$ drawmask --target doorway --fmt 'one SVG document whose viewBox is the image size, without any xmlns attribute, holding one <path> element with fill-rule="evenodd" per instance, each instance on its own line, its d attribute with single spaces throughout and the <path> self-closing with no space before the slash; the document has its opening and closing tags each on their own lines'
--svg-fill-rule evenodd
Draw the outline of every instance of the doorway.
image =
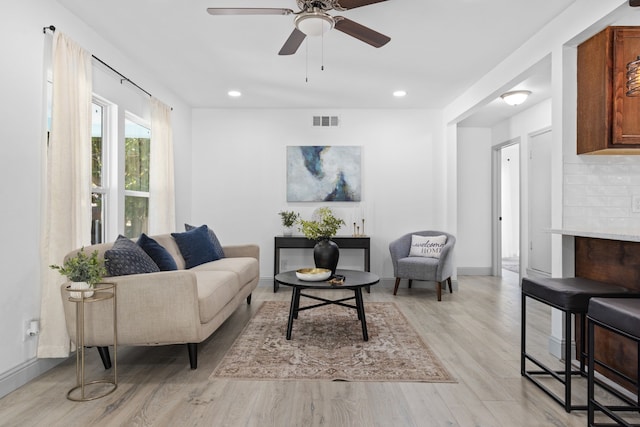
<svg viewBox="0 0 640 427">
<path fill-rule="evenodd" d="M 550 277 L 551 273 L 551 235 L 549 231 L 551 227 L 551 159 L 552 137 L 551 129 L 546 129 L 530 135 L 529 140 L 528 192 L 529 196 L 528 222 L 529 226 L 528 233 L 529 238 L 528 243 L 529 252 L 527 274 L 535 274 Z"/>
<path fill-rule="evenodd" d="M 494 238 L 493 275 L 498 276 L 513 274 L 520 275 L 520 139 L 518 138 L 493 147 L 493 160 L 494 190 L 493 188 L 494 232 Z"/>
</svg>

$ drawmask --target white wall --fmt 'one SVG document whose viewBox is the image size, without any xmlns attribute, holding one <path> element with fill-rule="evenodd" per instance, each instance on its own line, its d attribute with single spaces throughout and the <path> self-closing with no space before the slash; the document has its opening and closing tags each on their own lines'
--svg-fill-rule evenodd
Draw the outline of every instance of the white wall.
<svg viewBox="0 0 640 427">
<path fill-rule="evenodd" d="M 299 211 L 307 219 L 320 203 L 286 203 L 286 147 L 292 145 L 362 145 L 362 203 L 332 203 L 335 212 L 349 223 L 339 234 L 352 235 L 352 218 L 365 210 L 365 231 L 372 239 L 371 270 L 383 278 L 394 277 L 387 245 L 391 240 L 411 231 L 442 228 L 442 224 L 436 221 L 436 211 L 442 208 L 443 199 L 436 196 L 438 187 L 445 183 L 434 167 L 434 145 L 441 143 L 443 136 L 439 133 L 441 118 L 439 112 L 428 110 L 343 110 L 324 112 L 305 110 L 229 110 L 201 109 L 193 111 L 193 223 L 206 223 L 214 229 L 223 244 L 257 242 L 261 249 L 261 275 L 266 282 L 273 273 L 273 236 L 282 233 L 278 212 L 283 209 Z M 333 128 L 313 128 L 312 115 L 339 115 L 341 126 Z M 361 252 L 348 253 L 342 252 L 340 267 L 361 265 Z M 310 262 L 310 249 L 305 256 L 296 258 L 294 253 L 286 253 L 289 259 L 286 269 Z"/>
<path fill-rule="evenodd" d="M 39 252 L 42 149 L 45 133 L 44 121 L 46 114 L 44 107 L 44 58 L 48 35 L 43 35 L 42 28 L 51 24 L 68 34 L 89 51 L 122 72 L 157 97 L 173 107 L 174 138 L 176 142 L 176 161 L 178 218 L 188 218 L 190 214 L 190 150 L 191 112 L 182 101 L 154 79 L 152 73 L 119 54 L 119 52 L 55 2 L 46 0 L 33 0 L 25 2 L 14 2 L 4 6 L 0 18 L 0 50 L 5 58 L 5 66 L 0 69 L 0 91 L 4 101 L 0 105 L 2 154 L 0 158 L 0 195 L 2 202 L 0 213 L 0 234 L 4 243 L 0 248 L 0 257 L 3 274 L 0 319 L 0 340 L 2 347 L 0 354 L 0 397 L 28 380 L 51 365 L 50 361 L 35 359 L 37 338 L 25 338 L 27 319 L 38 319 L 40 315 L 40 261 Z"/>
<path fill-rule="evenodd" d="M 458 212 L 456 258 L 459 275 L 470 275 L 477 274 L 486 275 L 491 274 L 492 223 L 491 218 L 492 207 L 491 190 L 492 175 L 491 170 L 492 161 L 491 138 L 491 130 L 487 128 L 458 128 L 457 161 L 458 180 L 457 197 Z"/>
</svg>

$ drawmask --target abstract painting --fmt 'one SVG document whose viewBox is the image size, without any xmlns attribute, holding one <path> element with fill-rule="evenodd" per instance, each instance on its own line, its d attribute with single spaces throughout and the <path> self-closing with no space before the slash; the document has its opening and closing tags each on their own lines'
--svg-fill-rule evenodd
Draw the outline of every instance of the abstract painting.
<svg viewBox="0 0 640 427">
<path fill-rule="evenodd" d="M 361 146 L 287 146 L 287 202 L 343 201 L 356 202 L 361 200 Z"/>
</svg>

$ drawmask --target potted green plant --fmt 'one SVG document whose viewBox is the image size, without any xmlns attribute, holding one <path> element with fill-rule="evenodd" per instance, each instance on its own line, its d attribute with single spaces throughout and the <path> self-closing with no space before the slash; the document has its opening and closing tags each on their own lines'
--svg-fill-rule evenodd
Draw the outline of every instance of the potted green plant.
<svg viewBox="0 0 640 427">
<path fill-rule="evenodd" d="M 317 241 L 314 250 L 314 259 L 316 267 L 330 269 L 334 275 L 337 267 L 339 256 L 339 248 L 337 244 L 331 240 L 345 222 L 334 215 L 330 208 L 326 207 L 321 207 L 314 214 L 314 219 L 308 221 L 301 219 L 299 220 L 301 232 L 309 239 Z"/>
<path fill-rule="evenodd" d="M 100 282 L 107 272 L 102 261 L 98 257 L 98 251 L 96 250 L 90 255 L 85 254 L 83 246 L 74 257 L 67 258 L 64 262 L 62 266 L 56 265 L 50 265 L 50 268 L 57 270 L 62 275 L 67 277 L 70 282 L 70 289 L 91 289 L 95 284 Z M 71 292 L 71 298 L 83 298 L 83 292 Z M 93 292 L 84 292 L 84 297 L 89 297 L 93 295 Z"/>
<path fill-rule="evenodd" d="M 284 228 L 283 233 L 284 236 L 292 236 L 293 227 L 297 221 L 300 217 L 299 213 L 292 211 L 280 211 L 279 214 L 281 218 L 282 224 Z"/>
</svg>

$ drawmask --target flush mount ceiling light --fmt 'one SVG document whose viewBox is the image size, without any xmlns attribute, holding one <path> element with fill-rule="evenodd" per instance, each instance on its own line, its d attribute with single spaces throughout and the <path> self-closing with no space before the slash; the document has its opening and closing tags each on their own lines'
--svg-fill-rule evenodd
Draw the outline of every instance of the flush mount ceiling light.
<svg viewBox="0 0 640 427">
<path fill-rule="evenodd" d="M 229 91 L 228 92 L 228 96 L 233 97 L 233 98 L 240 97 L 242 95 L 240 91 L 235 90 L 231 90 Z"/>
<path fill-rule="evenodd" d="M 640 96 L 640 55 L 636 60 L 631 62 L 627 64 L 627 81 L 626 83 L 627 89 L 626 96 Z"/>
<path fill-rule="evenodd" d="M 531 93 L 531 91 L 523 90 L 513 91 L 507 92 L 501 95 L 501 98 L 509 105 L 516 106 L 523 103 L 528 97 Z"/>
<path fill-rule="evenodd" d="M 313 11 L 301 14 L 296 17 L 294 21 L 296 28 L 307 36 L 319 36 L 332 29 L 335 24 L 334 18 L 322 11 L 314 10 Z"/>
<path fill-rule="evenodd" d="M 403 90 L 397 90 L 393 92 L 393 96 L 398 98 L 405 97 L 407 94 L 407 92 Z"/>
</svg>

